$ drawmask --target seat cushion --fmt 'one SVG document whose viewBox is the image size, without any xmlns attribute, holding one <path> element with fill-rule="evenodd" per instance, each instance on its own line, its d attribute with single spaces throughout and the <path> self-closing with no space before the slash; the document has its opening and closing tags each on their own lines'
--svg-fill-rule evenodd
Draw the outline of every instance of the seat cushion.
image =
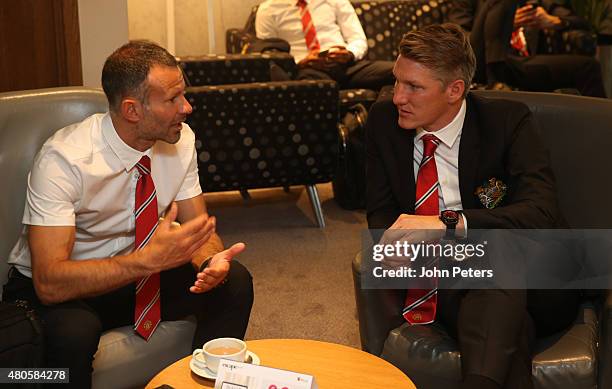
<svg viewBox="0 0 612 389">
<path fill-rule="evenodd" d="M 580 313 L 574 325 L 564 332 L 537 341 L 533 363 L 534 389 L 584 389 L 597 387 L 597 319 L 594 308 L 588 303 L 581 305 Z M 408 375 L 418 388 L 423 389 L 444 387 L 446 389 L 458 388 L 461 377 L 461 359 L 457 344 L 439 324 L 424 326 L 411 326 L 406 323 L 391 331 L 385 343 L 381 357 L 398 367 Z"/>
<path fill-rule="evenodd" d="M 154 376 L 165 367 L 192 352 L 192 341 L 196 326 L 195 317 L 188 317 L 187 319 L 178 321 L 165 321 L 160 324 L 148 342 L 143 339 L 135 333 L 131 325 L 110 330 L 104 333 L 100 340 L 98 350 L 94 357 L 92 383 L 93 389 L 111 388 L 115 389 L 126 388 L 142 387 Z"/>
</svg>

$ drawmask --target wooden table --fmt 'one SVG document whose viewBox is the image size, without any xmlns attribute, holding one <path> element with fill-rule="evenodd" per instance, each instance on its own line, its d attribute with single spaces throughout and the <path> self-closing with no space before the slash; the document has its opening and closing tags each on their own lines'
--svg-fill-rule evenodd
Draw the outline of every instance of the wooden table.
<svg viewBox="0 0 612 389">
<path fill-rule="evenodd" d="M 376 388 L 415 389 L 414 385 L 407 376 L 397 368 L 380 358 L 360 350 L 337 344 L 310 340 L 288 339 L 261 340 L 247 341 L 248 349 L 258 355 L 261 360 L 261 365 L 309 374 L 314 376 L 320 389 L 372 389 Z M 164 369 L 149 382 L 146 388 L 153 389 L 164 384 L 170 385 L 176 389 L 205 387 L 214 389 L 214 381 L 204 379 L 192 373 L 189 367 L 191 356 L 187 356 Z"/>
</svg>

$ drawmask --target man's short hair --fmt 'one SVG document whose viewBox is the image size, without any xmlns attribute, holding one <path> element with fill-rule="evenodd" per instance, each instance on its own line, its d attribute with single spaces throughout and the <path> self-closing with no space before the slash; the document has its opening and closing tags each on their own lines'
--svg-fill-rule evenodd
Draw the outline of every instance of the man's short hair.
<svg viewBox="0 0 612 389">
<path fill-rule="evenodd" d="M 147 77 L 151 68 L 156 65 L 160 65 L 172 67 L 178 66 L 176 59 L 164 48 L 152 42 L 143 40 L 135 40 L 128 43 L 115 50 L 106 60 L 102 72 L 102 86 L 109 103 L 109 109 L 114 112 L 118 111 L 120 103 L 124 97 L 130 96 L 136 98 L 145 104 L 148 91 Z"/>
<path fill-rule="evenodd" d="M 475 56 L 467 35 L 457 24 L 445 23 L 426 26 L 416 31 L 411 31 L 405 34 L 400 43 L 400 55 L 418 63 L 433 71 L 436 76 L 445 86 L 452 81 L 459 79 L 463 80 L 465 84 L 464 96 L 467 94 L 475 72 L 476 64 Z"/>
</svg>

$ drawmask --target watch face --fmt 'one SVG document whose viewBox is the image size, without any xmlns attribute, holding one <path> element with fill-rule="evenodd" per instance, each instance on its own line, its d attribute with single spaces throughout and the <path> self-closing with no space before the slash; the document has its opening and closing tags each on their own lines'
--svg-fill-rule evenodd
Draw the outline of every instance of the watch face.
<svg viewBox="0 0 612 389">
<path fill-rule="evenodd" d="M 446 224 L 457 224 L 459 219 L 459 213 L 453 210 L 445 210 L 441 212 L 440 219 Z"/>
</svg>

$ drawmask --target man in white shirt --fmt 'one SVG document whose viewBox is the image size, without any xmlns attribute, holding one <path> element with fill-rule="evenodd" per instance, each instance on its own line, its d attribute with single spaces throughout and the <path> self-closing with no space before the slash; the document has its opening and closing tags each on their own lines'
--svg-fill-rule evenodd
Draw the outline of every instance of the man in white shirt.
<svg viewBox="0 0 612 389">
<path fill-rule="evenodd" d="M 353 7 L 348 0 L 267 0 L 260 5 L 257 12 L 255 26 L 258 39 L 279 38 L 286 40 L 290 44 L 292 54 L 299 68 L 298 79 L 334 79 L 339 83 L 341 88 L 366 88 L 378 90 L 385 85 L 392 85 L 394 81 L 392 73 L 393 61 L 369 61 L 364 59 L 368 48 L 365 34 Z M 308 31 L 318 43 L 308 46 L 309 42 Z M 305 11 L 309 14 L 304 16 Z"/>
<path fill-rule="evenodd" d="M 213 338 L 225 336 L 244 337 L 253 300 L 252 280 L 248 270 L 232 259 L 246 248 L 242 242 L 225 249 L 215 230 L 215 217 L 209 216 L 199 183 L 193 131 L 183 122 L 192 109 L 184 96 L 185 84 L 176 60 L 163 48 L 150 42 L 134 41 L 119 48 L 106 60 L 102 73 L 102 84 L 109 102 L 109 113 L 95 115 L 58 131 L 45 143 L 36 158 L 29 176 L 23 231 L 9 258 L 12 267 L 4 294 L 6 300 L 25 299 L 30 301 L 43 319 L 48 367 L 70 367 L 70 386 L 83 389 L 91 386 L 91 367 L 101 332 L 108 329 L 143 322 L 146 333 L 137 324 L 134 329 L 146 339 L 153 335 L 159 320 L 176 320 L 191 314 L 196 314 L 198 324 L 192 345 L 196 347 Z M 146 320 L 137 320 L 139 294 L 148 290 L 153 291 L 141 314 Z M 145 219 L 151 223 L 145 239 L 138 238 Z M 145 187 L 150 189 L 145 198 L 139 198 L 138 191 Z"/>
</svg>

